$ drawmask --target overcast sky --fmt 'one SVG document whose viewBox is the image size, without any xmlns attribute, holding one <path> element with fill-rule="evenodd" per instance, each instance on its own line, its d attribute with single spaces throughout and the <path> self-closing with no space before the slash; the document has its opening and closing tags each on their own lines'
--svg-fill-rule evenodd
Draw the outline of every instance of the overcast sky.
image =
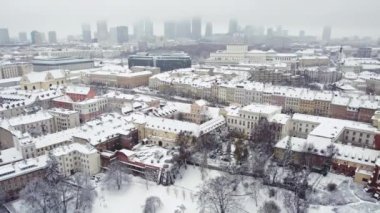
<svg viewBox="0 0 380 213">
<path fill-rule="evenodd" d="M 226 32 L 229 18 L 236 18 L 240 25 L 250 24 L 267 27 L 275 27 L 282 24 L 283 29 L 289 29 L 289 34 L 297 34 L 302 28 L 307 34 L 320 36 L 324 25 L 332 25 L 332 37 L 350 36 L 354 35 L 380 37 L 380 0 L 0 0 L 0 28 L 4 27 L 8 28 L 11 36 L 16 36 L 18 32 L 36 30 L 46 32 L 50 30 L 55 30 L 60 38 L 72 34 L 80 34 L 82 23 L 90 23 L 94 32 L 96 20 L 104 19 L 108 21 L 108 26 L 126 25 L 132 28 L 132 24 L 137 20 L 143 18 L 151 18 L 154 22 L 155 34 L 162 34 L 163 30 L 162 20 L 171 19 L 177 19 L 195 16 L 202 16 L 203 24 L 207 21 L 213 22 L 215 32 Z"/>
</svg>

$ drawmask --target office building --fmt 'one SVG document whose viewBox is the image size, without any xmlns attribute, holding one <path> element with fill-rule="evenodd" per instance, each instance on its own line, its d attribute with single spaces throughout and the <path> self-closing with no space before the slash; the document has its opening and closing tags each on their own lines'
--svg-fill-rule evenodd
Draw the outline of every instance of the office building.
<svg viewBox="0 0 380 213">
<path fill-rule="evenodd" d="M 19 35 L 19 41 L 22 42 L 27 42 L 27 33 L 25 32 L 20 32 Z"/>
<path fill-rule="evenodd" d="M 111 27 L 109 31 L 109 35 L 108 40 L 110 42 L 113 44 L 118 43 L 117 38 L 117 28 L 115 27 Z"/>
<path fill-rule="evenodd" d="M 358 48 L 357 52 L 356 57 L 361 58 L 371 58 L 372 48 L 366 47 L 362 47 Z"/>
<path fill-rule="evenodd" d="M 330 26 L 326 26 L 323 28 L 322 39 L 324 41 L 330 41 L 331 37 L 331 31 L 332 31 Z"/>
<path fill-rule="evenodd" d="M 104 20 L 100 21 L 98 21 L 97 24 L 97 39 L 99 43 L 103 43 L 108 41 L 108 33 L 109 33 L 108 31 L 107 22 Z"/>
<path fill-rule="evenodd" d="M 49 43 L 57 43 L 57 36 L 56 31 L 49 31 L 48 34 L 48 39 Z"/>
<path fill-rule="evenodd" d="M 192 20 L 192 38 L 195 39 L 200 39 L 202 35 L 201 32 L 202 34 L 202 22 L 200 17 L 194 17 Z"/>
<path fill-rule="evenodd" d="M 10 41 L 8 29 L 6 28 L 0 28 L 0 44 L 9 44 Z"/>
<path fill-rule="evenodd" d="M 273 28 L 267 28 L 267 31 L 266 36 L 270 37 L 274 36 L 274 33 Z"/>
<path fill-rule="evenodd" d="M 118 26 L 116 29 L 117 44 L 118 43 L 124 43 L 128 42 L 129 38 L 128 31 L 128 27 L 126 26 Z"/>
<path fill-rule="evenodd" d="M 25 74 L 30 73 L 33 69 L 33 67 L 31 63 L 17 62 L 9 62 L 8 61 L 0 63 L 0 79 L 3 79 L 14 78 L 22 76 Z"/>
<path fill-rule="evenodd" d="M 178 22 L 177 21 L 176 28 L 176 37 L 179 38 L 191 38 L 191 21 L 189 20 L 182 20 Z"/>
<path fill-rule="evenodd" d="M 71 70 L 69 71 L 75 70 L 90 69 L 94 67 L 94 61 L 90 59 L 85 59 L 65 58 L 48 58 L 44 59 L 35 59 L 32 61 L 34 72 L 39 72 L 57 69 Z"/>
<path fill-rule="evenodd" d="M 41 33 L 37 31 L 32 31 L 31 34 L 31 40 L 32 44 L 37 45 L 39 45 L 43 43 L 43 38 L 42 33 Z"/>
<path fill-rule="evenodd" d="M 161 71 L 162 72 L 182 68 L 186 68 L 191 67 L 191 57 L 186 54 L 182 52 L 181 52 L 176 53 L 154 54 L 149 53 L 133 55 L 128 58 L 128 64 L 130 68 L 134 66 L 144 66 L 159 67 Z"/>
<path fill-rule="evenodd" d="M 299 36 L 300 38 L 304 38 L 306 33 L 305 32 L 304 30 L 300 30 L 299 32 Z"/>
<path fill-rule="evenodd" d="M 205 36 L 207 37 L 211 37 L 213 34 L 213 26 L 211 22 L 207 22 L 205 32 Z"/>
<path fill-rule="evenodd" d="M 82 27 L 82 36 L 83 42 L 87 43 L 91 43 L 92 39 L 91 30 L 91 26 L 88 24 L 83 24 Z"/>
<path fill-rule="evenodd" d="M 238 23 L 236 19 L 231 19 L 229 22 L 228 34 L 229 33 L 231 35 L 238 32 L 239 31 L 238 27 L 239 29 Z"/>
<path fill-rule="evenodd" d="M 174 39 L 176 36 L 176 23 L 173 21 L 166 21 L 164 24 L 164 35 L 166 39 Z"/>
<path fill-rule="evenodd" d="M 133 25 L 133 32 L 134 38 L 139 39 L 143 37 L 144 37 L 145 33 L 145 29 L 144 22 L 145 21 L 141 20 L 137 22 Z"/>
<path fill-rule="evenodd" d="M 152 38 L 154 35 L 154 26 L 152 21 L 148 19 L 146 20 L 145 21 L 145 36 L 148 38 Z"/>
<path fill-rule="evenodd" d="M 76 172 L 80 172 L 84 173 L 88 175 L 94 175 L 100 172 L 100 156 L 97 150 L 89 144 L 74 143 L 63 146 L 60 146 L 52 150 L 53 155 L 54 155 L 59 163 L 59 171 L 65 176 L 70 176 Z"/>
</svg>

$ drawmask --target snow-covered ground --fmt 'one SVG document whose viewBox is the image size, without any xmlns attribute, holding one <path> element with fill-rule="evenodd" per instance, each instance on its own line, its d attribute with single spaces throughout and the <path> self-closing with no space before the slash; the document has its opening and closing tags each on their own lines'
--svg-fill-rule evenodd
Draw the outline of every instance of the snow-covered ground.
<svg viewBox="0 0 380 213">
<path fill-rule="evenodd" d="M 146 199 L 151 196 L 156 196 L 160 198 L 163 204 L 158 213 L 172 213 L 182 205 L 186 208 L 185 213 L 191 213 L 200 212 L 195 195 L 199 189 L 199 186 L 207 180 L 219 176 L 228 174 L 213 170 L 206 170 L 205 180 L 201 180 L 201 173 L 199 167 L 189 166 L 181 171 L 182 175 L 178 176 L 174 185 L 168 186 L 157 185 L 155 182 L 148 182 L 148 188 L 146 181 L 139 177 L 131 177 L 131 182 L 123 187 L 120 191 L 105 188 L 101 184 L 97 185 L 98 195 L 94 203 L 92 213 L 98 213 L 141 212 Z M 326 213 L 334 212 L 343 213 L 351 213 L 358 212 L 365 213 L 380 212 L 380 206 L 378 202 L 362 191 L 362 186 L 352 182 L 352 178 L 330 173 L 326 177 L 312 172 L 309 179 L 309 184 L 313 186 L 314 192 L 311 199 L 312 203 L 309 207 L 308 212 L 313 213 L 321 212 Z M 289 208 L 289 203 L 285 204 L 287 199 L 292 193 L 283 189 L 270 187 L 263 185 L 261 181 L 249 177 L 239 176 L 234 176 L 239 184 L 236 193 L 240 205 L 244 212 L 254 213 L 259 211 L 265 201 L 274 200 L 279 207 L 282 213 L 293 212 Z M 14 212 L 21 213 L 28 212 L 27 207 L 19 200 L 8 204 L 8 206 L 14 208 Z M 332 182 L 337 183 L 337 190 L 333 192 L 327 191 L 327 185 Z M 254 188 L 257 192 L 257 206 L 253 195 L 251 194 Z M 269 192 L 272 188 L 275 192 L 271 197 Z M 256 187 L 251 187 L 254 180 Z"/>
<path fill-rule="evenodd" d="M 112 190 L 112 191 L 107 190 L 100 186 L 98 188 L 98 196 L 93 207 L 93 213 L 100 213 L 139 212 L 141 211 L 147 197 L 152 196 L 156 196 L 160 198 L 163 203 L 163 207 L 158 211 L 163 213 L 170 212 L 174 212 L 178 206 L 183 205 L 185 206 L 187 212 L 198 212 L 195 195 L 199 185 L 203 183 L 200 171 L 198 167 L 189 166 L 187 170 L 183 170 L 183 178 L 178 178 L 173 186 L 166 186 L 158 185 L 153 182 L 149 182 L 149 187 L 147 188 L 145 180 L 139 177 L 132 177 L 130 184 L 123 187 L 121 191 Z M 214 178 L 222 174 L 218 171 L 212 170 L 207 170 L 207 174 L 206 179 Z"/>
</svg>

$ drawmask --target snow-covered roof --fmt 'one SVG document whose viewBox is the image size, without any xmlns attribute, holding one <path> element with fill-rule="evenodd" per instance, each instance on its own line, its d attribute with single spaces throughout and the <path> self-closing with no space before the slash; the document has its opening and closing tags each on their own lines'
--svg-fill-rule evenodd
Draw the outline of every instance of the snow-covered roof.
<svg viewBox="0 0 380 213">
<path fill-rule="evenodd" d="M 55 156 L 59 156 L 66 155 L 73 152 L 78 152 L 82 154 L 88 155 L 90 154 L 97 153 L 97 149 L 87 144 L 75 143 L 71 143 L 73 144 L 70 144 L 59 146 L 51 151 Z"/>
<path fill-rule="evenodd" d="M 0 181 L 2 181 L 15 177 L 25 174 L 26 174 L 45 168 L 47 164 L 47 157 L 46 155 L 42 155 L 35 158 L 26 159 L 15 163 L 2 166 L 0 166 Z"/>
<path fill-rule="evenodd" d="M 64 95 L 53 99 L 54 101 L 61 102 L 72 103 L 73 101 L 70 96 L 66 95 Z"/>
<path fill-rule="evenodd" d="M 287 123 L 287 122 L 291 120 L 291 119 L 290 115 L 279 113 L 278 113 L 274 115 L 267 120 L 270 122 L 281 124 L 283 124 L 283 125 Z"/>
<path fill-rule="evenodd" d="M 339 143 L 334 143 L 330 141 L 311 140 L 302 138 L 286 136 L 278 142 L 275 146 L 277 148 L 286 149 L 289 139 L 290 141 L 292 151 L 299 152 L 304 152 L 311 153 L 316 155 L 325 156 L 332 154 L 327 152 L 332 149 L 329 147 L 334 147 L 333 159 L 337 159 L 345 161 L 353 162 L 366 165 L 373 166 L 379 161 L 380 151 L 366 148 L 358 147 L 353 146 Z"/>
<path fill-rule="evenodd" d="M 10 164 L 8 163 L 10 163 L 19 161 L 23 159 L 21 152 L 14 147 L 6 149 L 2 150 L 1 149 L 0 156 L 0 165 Z"/>
<path fill-rule="evenodd" d="M 269 115 L 273 114 L 277 112 L 281 112 L 281 108 L 283 107 L 273 105 L 265 104 L 252 104 L 245 106 L 240 110 L 244 111 L 259 114 Z"/>
<path fill-rule="evenodd" d="M 202 99 L 198 100 L 196 100 L 195 103 L 196 104 L 199 106 L 205 106 L 209 103 L 208 102 Z"/>
<path fill-rule="evenodd" d="M 325 117 L 310 115 L 295 113 L 292 118 L 293 122 L 307 122 L 315 124 L 316 126 L 309 134 L 309 136 L 317 136 L 323 138 L 328 138 L 334 141 L 336 141 L 340 134 L 346 129 L 351 129 L 371 133 L 376 133 L 379 131 L 374 127 L 367 123 L 357 122 L 355 121 L 338 119 Z"/>
<path fill-rule="evenodd" d="M 53 113 L 61 114 L 65 114 L 67 115 L 79 113 L 78 111 L 66 109 L 64 108 L 51 108 L 47 111 L 50 113 L 55 114 Z"/>
<path fill-rule="evenodd" d="M 92 88 L 83 86 L 79 86 L 69 85 L 71 86 L 67 86 L 66 91 L 66 93 L 79 94 L 83 95 L 87 95 L 90 91 L 90 89 Z"/>
<path fill-rule="evenodd" d="M 150 166 L 161 168 L 168 168 L 172 166 L 173 162 L 173 156 L 177 154 L 178 154 L 178 152 L 173 150 L 169 150 L 159 146 L 153 145 L 138 145 L 133 148 L 133 150 L 127 150 L 123 149 L 119 151 L 127 156 L 128 156 L 129 161 L 145 164 L 145 165 Z"/>
<path fill-rule="evenodd" d="M 65 77 L 65 73 L 64 70 L 49 70 L 51 71 L 37 72 L 31 72 L 23 76 L 27 79 L 28 79 L 29 83 L 45 82 L 47 78 L 47 77 L 50 73 L 51 75 L 54 79 L 58 79 L 63 78 Z"/>
<path fill-rule="evenodd" d="M 96 119 L 88 122 L 79 127 L 69 129 L 35 138 L 30 138 L 27 140 L 25 140 L 25 145 L 32 143 L 34 143 L 37 149 L 61 143 L 75 141 L 74 137 L 82 139 L 88 141 L 89 144 L 95 146 L 110 139 L 118 136 L 121 134 L 128 134 L 135 128 L 133 124 L 127 121 L 124 117 L 117 113 L 109 113 L 101 115 L 98 119 Z"/>
<path fill-rule="evenodd" d="M 33 123 L 51 119 L 54 117 L 51 114 L 46 111 L 39 111 L 35 114 L 23 115 L 6 119 L 0 121 L 1 122 L 1 126 L 7 129 L 10 127 L 13 127 L 25 124 Z"/>
</svg>

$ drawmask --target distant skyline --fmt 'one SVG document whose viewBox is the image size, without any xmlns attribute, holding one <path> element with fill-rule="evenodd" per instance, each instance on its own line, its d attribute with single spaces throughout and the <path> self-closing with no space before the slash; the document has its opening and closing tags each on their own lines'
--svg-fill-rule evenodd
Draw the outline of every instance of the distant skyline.
<svg viewBox="0 0 380 213">
<path fill-rule="evenodd" d="M 195 16 L 202 16 L 202 33 L 204 33 L 206 22 L 213 22 L 213 33 L 227 33 L 229 18 L 236 18 L 241 26 L 249 24 L 256 26 L 270 27 L 275 28 L 279 25 L 289 30 L 289 35 L 298 35 L 300 30 L 305 30 L 306 34 L 321 37 L 324 25 L 332 26 L 332 38 L 347 36 L 370 36 L 376 39 L 380 36 L 380 28 L 377 22 L 380 18 L 378 11 L 380 0 L 321 0 L 317 1 L 313 0 L 237 0 L 233 1 L 229 0 L 162 0 L 158 1 L 146 0 L 131 1 L 127 0 L 66 0 L 62 1 L 54 0 L 0 0 L 0 28 L 8 28 L 11 37 L 17 37 L 19 32 L 28 32 L 29 37 L 32 30 L 37 30 L 42 32 L 55 31 L 60 39 L 69 35 L 80 35 L 82 23 L 90 23 L 92 32 L 96 32 L 96 21 L 101 20 L 107 20 L 109 28 L 120 25 L 127 26 L 132 29 L 133 23 L 141 19 L 150 18 L 154 23 L 154 30 L 156 35 L 163 35 L 163 24 L 164 20 L 191 18 Z"/>
</svg>

